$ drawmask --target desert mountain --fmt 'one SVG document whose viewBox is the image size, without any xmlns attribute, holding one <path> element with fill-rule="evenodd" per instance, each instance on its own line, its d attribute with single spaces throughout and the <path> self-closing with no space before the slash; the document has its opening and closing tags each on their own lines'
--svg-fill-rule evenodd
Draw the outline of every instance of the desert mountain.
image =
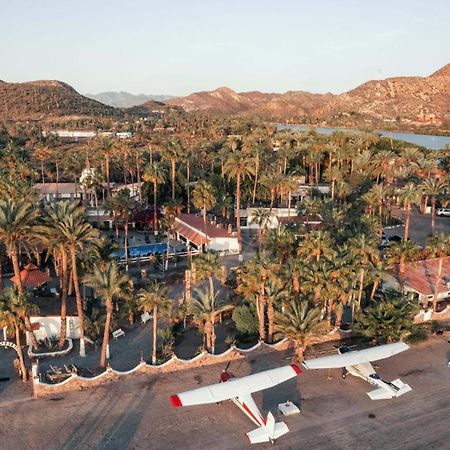
<svg viewBox="0 0 450 450">
<path fill-rule="evenodd" d="M 273 93 L 262 93 L 257 91 L 238 93 L 226 87 L 222 87 L 210 92 L 201 92 L 192 94 L 186 97 L 169 99 L 166 103 L 172 105 L 177 105 L 188 111 L 211 109 L 226 113 L 247 113 L 278 116 L 279 115 L 307 115 L 319 107 L 325 104 L 332 96 L 331 94 L 313 94 L 301 91 L 290 91 L 283 94 Z"/>
<path fill-rule="evenodd" d="M 113 108 L 81 95 L 74 88 L 60 81 L 47 80 L 19 83 L 10 83 L 4 82 L 0 83 L 0 121 L 6 121 L 43 120 L 64 117 L 77 118 L 81 117 L 102 116 L 109 116 L 114 115 L 118 112 Z"/>
<path fill-rule="evenodd" d="M 86 94 L 86 98 L 87 97 L 102 103 L 106 105 L 112 106 L 118 108 L 128 108 L 141 105 L 149 101 L 163 102 L 173 97 L 169 95 L 155 95 L 139 94 L 137 95 L 122 91 L 119 92 L 109 91 L 107 92 L 103 92 L 96 94 Z"/>
<path fill-rule="evenodd" d="M 273 93 L 249 92 L 238 93 L 228 88 L 221 88 L 208 92 L 199 92 L 183 97 L 170 99 L 166 103 L 183 107 L 186 111 L 213 110 L 226 113 L 249 114 L 261 114 L 266 116 L 288 118 L 306 115 L 325 119 L 338 115 L 355 115 L 365 118 L 395 120 L 399 118 L 406 121 L 425 120 L 450 120 L 450 63 L 428 77 L 399 77 L 367 82 L 350 91 L 339 95 L 325 94 L 313 94 L 301 91 L 292 91 L 281 94 Z"/>
</svg>

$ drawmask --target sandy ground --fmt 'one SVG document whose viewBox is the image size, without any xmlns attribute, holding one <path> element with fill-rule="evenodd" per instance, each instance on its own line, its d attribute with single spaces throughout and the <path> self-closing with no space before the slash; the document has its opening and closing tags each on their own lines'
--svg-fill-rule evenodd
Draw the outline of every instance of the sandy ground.
<svg viewBox="0 0 450 450">
<path fill-rule="evenodd" d="M 174 393 L 218 381 L 222 365 L 170 374 L 136 376 L 90 390 L 73 392 L 51 397 L 0 405 L 0 448 L 12 449 L 241 449 L 250 447 L 243 434 L 255 427 L 231 402 L 201 406 L 172 409 L 169 403 L 169 396 Z M 379 372 L 384 379 L 391 380 L 400 377 L 412 386 L 413 391 L 397 399 L 373 402 L 366 394 L 372 387 L 361 380 L 352 377 L 342 380 L 339 369 L 331 372 L 333 379 L 327 380 L 327 371 L 304 371 L 302 375 L 279 386 L 255 395 L 254 399 L 265 415 L 269 409 L 275 412 L 277 404 L 288 399 L 300 405 L 303 414 L 287 419 L 291 432 L 279 439 L 275 445 L 261 444 L 257 448 L 306 449 L 442 449 L 450 447 L 450 368 L 446 365 L 450 354 L 450 346 L 445 338 L 434 338 L 427 343 L 380 363 Z M 288 363 L 287 353 L 275 352 L 264 356 L 233 363 L 230 369 L 240 376 Z M 376 418 L 367 417 L 371 412 Z"/>
</svg>

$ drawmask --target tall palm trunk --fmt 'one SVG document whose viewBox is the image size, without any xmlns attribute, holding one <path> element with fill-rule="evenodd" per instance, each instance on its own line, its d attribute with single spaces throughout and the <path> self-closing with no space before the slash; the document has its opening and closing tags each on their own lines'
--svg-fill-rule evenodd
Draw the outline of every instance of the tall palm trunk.
<svg viewBox="0 0 450 450">
<path fill-rule="evenodd" d="M 379 235 L 380 241 L 382 238 L 383 229 L 382 222 L 382 199 L 378 204 L 378 213 L 379 231 Z"/>
<path fill-rule="evenodd" d="M 410 222 L 411 204 L 409 201 L 406 206 L 406 216 L 404 234 L 404 241 L 406 242 L 408 239 Z"/>
<path fill-rule="evenodd" d="M 433 237 L 435 233 L 435 218 L 436 202 L 436 198 L 434 195 L 431 200 L 431 233 Z"/>
<path fill-rule="evenodd" d="M 266 278 L 267 277 L 263 276 L 261 281 L 259 299 L 259 310 L 260 314 L 259 319 L 259 333 L 260 339 L 261 341 L 265 341 L 266 336 L 265 329 L 265 307 L 266 303 L 265 292 L 265 286 Z"/>
<path fill-rule="evenodd" d="M 252 203 L 253 207 L 255 204 L 256 194 L 259 171 L 259 167 L 260 163 L 259 151 L 256 156 L 255 178 L 254 183 L 253 190 Z"/>
<path fill-rule="evenodd" d="M 56 197 L 58 200 L 59 196 L 59 165 L 57 161 L 56 162 Z"/>
<path fill-rule="evenodd" d="M 110 160 L 109 153 L 105 153 L 105 166 L 106 178 L 108 193 L 110 193 Z"/>
<path fill-rule="evenodd" d="M 273 341 L 274 321 L 275 311 L 274 309 L 272 299 L 268 298 L 267 306 L 268 326 L 268 330 L 267 339 L 268 343 L 272 343 Z"/>
<path fill-rule="evenodd" d="M 63 245 L 61 247 L 62 270 L 61 279 L 61 316 L 60 333 L 60 337 L 58 345 L 61 349 L 63 347 L 66 339 L 67 333 L 67 307 L 68 285 L 68 259 L 66 250 Z"/>
<path fill-rule="evenodd" d="M 172 191 L 172 200 L 175 200 L 175 159 L 172 158 L 171 161 L 171 173 Z"/>
<path fill-rule="evenodd" d="M 190 214 L 190 162 L 191 161 L 187 160 L 186 172 L 187 180 L 187 213 Z"/>
<path fill-rule="evenodd" d="M 20 367 L 22 374 L 22 381 L 25 382 L 27 381 L 27 370 L 25 365 L 23 351 L 21 346 L 20 337 L 20 331 L 19 326 L 17 320 L 14 320 L 15 336 L 16 341 L 16 345 L 18 349 L 18 354 Z"/>
<path fill-rule="evenodd" d="M 41 161 L 41 162 L 41 172 L 42 182 L 45 187 L 44 167 L 43 161 Z"/>
<path fill-rule="evenodd" d="M 236 185 L 236 220 L 237 234 L 239 245 L 241 251 L 241 235 L 240 214 L 240 206 L 241 184 L 241 174 L 239 170 L 236 175 L 237 184 Z"/>
<path fill-rule="evenodd" d="M 206 348 L 208 352 L 211 352 L 212 350 L 212 339 L 213 325 L 211 321 L 209 320 L 205 322 L 204 331 L 206 338 Z"/>
<path fill-rule="evenodd" d="M 209 283 L 210 289 L 210 295 L 212 304 L 214 304 L 215 293 L 214 284 L 212 273 L 209 273 L 208 276 Z"/>
<path fill-rule="evenodd" d="M 364 268 L 361 268 L 360 271 L 359 283 L 358 302 L 358 307 L 360 307 L 362 298 L 364 282 L 365 272 Z"/>
<path fill-rule="evenodd" d="M 441 280 L 443 264 L 443 256 L 439 256 L 438 270 L 436 275 L 435 288 L 434 286 L 433 306 L 433 310 L 436 311 L 437 307 L 439 291 L 439 284 Z"/>
<path fill-rule="evenodd" d="M 101 352 L 100 367 L 105 369 L 106 365 L 106 356 L 107 350 L 109 346 L 109 338 L 111 321 L 113 309 L 112 299 L 106 299 L 106 317 L 104 333 Z"/>
<path fill-rule="evenodd" d="M 15 248 L 12 253 L 11 258 L 13 265 L 17 289 L 20 296 L 22 298 L 24 294 L 24 290 L 21 278 L 20 277 L 20 269 L 19 265 L 18 252 L 17 248 Z M 34 350 L 39 350 L 39 345 L 37 341 L 36 337 L 33 331 L 30 319 L 26 314 L 24 317 L 25 327 L 32 344 Z"/>
<path fill-rule="evenodd" d="M 297 359 L 299 362 L 303 361 L 304 357 L 305 347 L 306 346 L 302 343 L 297 342 L 296 345 L 296 355 Z"/>
<path fill-rule="evenodd" d="M 128 217 L 125 222 L 125 237 L 124 244 L 125 256 L 125 260 L 126 270 L 128 270 Z"/>
<path fill-rule="evenodd" d="M 153 310 L 153 333 L 152 354 L 152 364 L 156 366 L 157 358 L 157 352 L 156 354 L 157 349 L 157 345 L 156 339 L 157 341 L 157 306 L 155 303 Z"/>
<path fill-rule="evenodd" d="M 73 243 L 70 248 L 73 279 L 73 281 L 75 292 L 77 308 L 77 313 L 79 322 L 80 344 L 80 356 L 85 358 L 85 351 L 84 328 L 84 314 L 80 289 L 78 274 L 76 256 L 76 251 L 75 246 Z"/>
<path fill-rule="evenodd" d="M 157 230 L 157 183 L 155 180 L 153 183 L 153 228 L 154 234 Z"/>
</svg>

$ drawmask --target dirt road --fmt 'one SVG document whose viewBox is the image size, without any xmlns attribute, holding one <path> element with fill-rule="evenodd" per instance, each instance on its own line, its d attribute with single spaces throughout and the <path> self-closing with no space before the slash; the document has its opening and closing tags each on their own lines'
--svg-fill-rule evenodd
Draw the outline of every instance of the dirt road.
<svg viewBox="0 0 450 450">
<path fill-rule="evenodd" d="M 241 449 L 250 448 L 243 434 L 255 427 L 232 403 L 172 409 L 169 403 L 169 396 L 174 393 L 217 381 L 223 366 L 214 366 L 173 374 L 164 374 L 157 376 L 137 376 L 87 391 L 82 391 L 0 407 L 0 447 L 7 449 L 211 449 Z M 411 385 L 413 391 L 397 399 L 374 402 L 365 394 L 373 387 L 362 381 L 352 377 L 342 380 L 340 370 L 332 371 L 332 380 L 327 380 L 327 371 L 305 371 L 297 378 L 253 397 L 265 415 L 269 409 L 275 412 L 277 404 L 288 399 L 300 405 L 303 414 L 287 419 L 291 432 L 279 439 L 275 445 L 261 444 L 256 448 L 305 449 L 442 449 L 450 447 L 450 369 L 447 365 L 450 349 L 446 339 L 434 338 L 427 343 L 389 359 L 380 362 L 378 371 L 383 378 L 390 381 L 398 377 Z M 257 358 L 249 359 L 230 367 L 239 376 L 289 363 L 284 353 L 274 353 Z"/>
</svg>

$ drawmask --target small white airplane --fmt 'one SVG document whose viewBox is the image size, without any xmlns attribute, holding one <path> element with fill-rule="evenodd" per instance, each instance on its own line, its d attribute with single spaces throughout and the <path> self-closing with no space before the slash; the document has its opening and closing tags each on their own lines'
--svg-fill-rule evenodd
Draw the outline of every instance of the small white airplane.
<svg viewBox="0 0 450 450">
<path fill-rule="evenodd" d="M 373 400 L 388 399 L 400 396 L 412 390 L 410 386 L 404 383 L 399 379 L 389 382 L 382 379 L 376 372 L 370 362 L 387 358 L 409 349 L 409 346 L 401 341 L 397 343 L 388 344 L 357 351 L 351 351 L 345 347 L 340 347 L 338 355 L 325 356 L 303 361 L 303 366 L 308 369 L 320 369 L 343 368 L 347 371 L 342 374 L 343 379 L 348 374 L 358 377 L 377 387 L 374 391 L 368 392 L 368 396 Z"/>
<path fill-rule="evenodd" d="M 276 423 L 274 418 L 271 412 L 269 412 L 266 419 L 263 418 L 251 395 L 253 393 L 270 388 L 286 381 L 300 374 L 302 370 L 295 363 L 291 365 L 268 370 L 240 378 L 237 378 L 226 370 L 221 374 L 219 383 L 199 388 L 174 395 L 171 396 L 171 403 L 174 408 L 182 406 L 198 405 L 202 404 L 217 403 L 221 402 L 225 400 L 230 400 L 238 406 L 255 424 L 258 428 L 246 433 L 247 437 L 251 444 L 266 442 L 273 442 L 281 436 L 287 433 L 289 430 L 286 423 L 282 422 Z"/>
</svg>

